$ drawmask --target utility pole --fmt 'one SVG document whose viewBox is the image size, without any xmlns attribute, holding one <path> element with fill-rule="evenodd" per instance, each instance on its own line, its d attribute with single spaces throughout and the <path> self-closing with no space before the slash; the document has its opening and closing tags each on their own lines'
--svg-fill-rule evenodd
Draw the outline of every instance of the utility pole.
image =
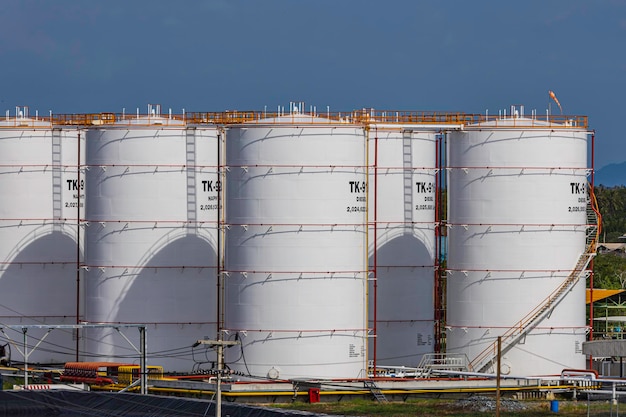
<svg viewBox="0 0 626 417">
<path fill-rule="evenodd" d="M 501 336 L 498 336 L 497 341 L 497 370 L 496 372 L 497 376 L 497 380 L 496 385 L 497 383 L 496 394 L 496 417 L 500 417 L 501 394 L 500 390 L 501 386 Z"/>
<path fill-rule="evenodd" d="M 207 345 L 210 347 L 217 347 L 217 367 L 216 390 L 216 408 L 215 417 L 221 417 L 221 381 L 223 369 L 223 352 L 224 346 L 233 346 L 241 343 L 238 341 L 210 340 L 199 340 L 192 346 L 195 347 L 199 345 Z"/>
</svg>

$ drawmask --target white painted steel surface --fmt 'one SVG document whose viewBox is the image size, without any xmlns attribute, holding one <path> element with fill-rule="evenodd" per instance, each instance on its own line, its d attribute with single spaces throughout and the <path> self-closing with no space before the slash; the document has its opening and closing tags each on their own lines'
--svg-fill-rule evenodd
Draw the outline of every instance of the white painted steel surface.
<svg viewBox="0 0 626 417">
<path fill-rule="evenodd" d="M 371 270 L 376 270 L 377 286 L 375 297 L 374 280 L 370 280 L 368 295 L 369 327 L 374 328 L 374 297 L 376 301 L 376 355 L 377 365 L 396 365 L 417 366 L 423 354 L 434 352 L 434 296 L 436 167 L 437 141 L 436 132 L 408 126 L 393 128 L 377 128 L 374 124 L 370 130 L 369 162 L 370 168 L 369 196 L 370 210 L 369 264 Z M 373 359 L 373 337 L 369 344 L 369 360 Z M 375 221 L 377 226 L 376 235 L 373 226 Z"/>
<path fill-rule="evenodd" d="M 290 116 L 229 128 L 226 134 L 226 257 L 225 267 L 226 305 L 225 328 L 229 338 L 239 338 L 242 344 L 226 350 L 226 363 L 233 369 L 258 376 L 274 378 L 363 378 L 366 366 L 366 315 L 365 306 L 367 269 L 366 226 L 366 138 L 362 128 L 346 124 L 332 123 L 321 118 Z"/>
<path fill-rule="evenodd" d="M 466 131 L 451 132 L 448 139 L 449 205 L 448 219 L 447 340 L 448 352 L 467 354 L 471 360 L 499 336 L 523 318 L 564 282 L 585 250 L 587 190 L 587 132 L 581 129 L 506 128 L 506 119 L 498 121 L 498 129 L 486 124 L 466 127 Z M 581 350 L 586 331 L 585 314 L 585 279 L 582 279 L 548 317 L 503 356 L 503 371 L 518 375 L 556 374 L 565 368 L 585 368 L 585 358 Z M 507 119 L 518 125 L 521 119 Z"/>
<path fill-rule="evenodd" d="M 172 120 L 151 117 L 88 130 L 87 139 L 87 157 L 86 264 L 86 304 L 85 321 L 92 323 L 146 323 L 148 356 L 152 364 L 161 365 L 168 371 L 189 371 L 197 367 L 189 347 L 198 339 L 215 336 L 216 329 L 216 271 L 218 192 L 219 186 L 217 173 L 218 131 L 212 126 L 192 127 Z M 120 336 L 111 330 L 91 329 L 86 340 L 86 351 L 94 356 L 85 360 L 120 359 L 134 352 Z M 203 355 L 198 360 L 203 362 L 210 360 Z"/>
<path fill-rule="evenodd" d="M 54 128 L 47 122 L 24 117 L 11 118 L 0 120 L 0 232 L 0 321 L 3 325 L 62 324 L 75 324 L 77 319 L 77 267 L 82 254 L 82 239 L 77 248 L 77 227 L 79 214 L 78 181 L 78 143 L 80 130 Z M 75 357 L 75 344 L 71 332 L 52 332 L 30 356 L 30 361 L 45 363 L 65 361 Z M 5 335 L 19 343 L 23 337 L 22 332 L 7 328 L 0 338 L 0 344 L 8 343 Z M 45 334 L 45 330 L 36 330 L 28 334 L 32 346 Z M 16 349 L 12 349 L 12 361 L 24 360 Z M 84 132 L 80 138 L 84 150 Z"/>
</svg>

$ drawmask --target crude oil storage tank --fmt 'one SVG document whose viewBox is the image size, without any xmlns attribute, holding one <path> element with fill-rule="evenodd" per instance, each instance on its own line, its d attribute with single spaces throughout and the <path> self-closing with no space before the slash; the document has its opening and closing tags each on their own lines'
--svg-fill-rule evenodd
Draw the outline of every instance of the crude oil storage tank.
<svg viewBox="0 0 626 417">
<path fill-rule="evenodd" d="M 226 134 L 225 283 L 225 315 L 224 334 L 231 339 L 238 339 L 242 344 L 226 350 L 226 363 L 232 369 L 256 376 L 274 378 L 353 378 L 365 376 L 367 332 L 366 304 L 367 268 L 367 243 L 366 192 L 367 188 L 366 137 L 363 127 L 337 115 L 321 116 L 299 112 L 295 105 L 290 113 L 268 116 L 253 114 L 228 127 Z"/>
<path fill-rule="evenodd" d="M 589 172 L 587 160 L 588 138 L 586 117 L 524 117 L 522 108 L 512 108 L 511 116 L 479 117 L 462 131 L 450 132 L 448 139 L 448 203 L 447 316 L 447 353 L 466 353 L 475 371 L 495 372 L 497 337 L 502 341 L 502 372 L 517 375 L 559 374 L 564 368 L 584 368 L 586 361 L 581 349 L 587 330 L 585 319 L 585 270 L 593 254 L 593 214 L 589 206 L 587 179 Z"/>
<path fill-rule="evenodd" d="M 82 256 L 82 241 L 79 236 L 78 219 L 82 216 L 84 183 L 79 174 L 80 145 L 84 151 L 84 134 L 78 129 L 54 125 L 50 118 L 30 117 L 26 107 L 16 109 L 15 116 L 6 115 L 0 122 L 0 230 L 0 320 L 4 329 L 0 339 L 0 345 L 16 339 L 22 342 L 23 332 L 10 326 L 57 324 L 75 324 L 78 319 L 77 269 Z M 27 330 L 32 345 L 41 344 L 30 353 L 29 361 L 42 363 L 61 362 L 74 357 L 76 345 L 71 331 L 55 330 L 46 336 L 47 329 L 31 329 Z M 12 361 L 24 360 L 14 348 Z"/>
<path fill-rule="evenodd" d="M 171 371 L 189 371 L 196 365 L 190 347 L 199 338 L 213 336 L 216 330 L 215 317 L 218 195 L 220 188 L 217 170 L 218 129 L 210 125 L 192 125 L 181 119 L 161 116 L 157 106 L 145 116 L 119 117 L 115 122 L 91 128 L 87 133 L 87 168 L 86 247 L 85 320 L 90 323 L 146 323 L 147 354 L 151 361 Z M 112 359 L 121 360 L 127 355 L 135 355 L 135 350 L 115 331 L 107 329 L 88 329 L 85 341 L 86 360 Z M 126 336 L 138 339 L 139 333 Z"/>
<path fill-rule="evenodd" d="M 376 336 L 369 339 L 369 360 L 377 366 L 417 366 L 422 356 L 435 351 L 434 288 L 435 260 L 435 218 L 438 132 L 423 125 L 381 124 L 371 124 L 369 131 L 369 224 L 369 267 L 372 274 L 369 281 L 368 300 L 369 327 Z"/>
</svg>

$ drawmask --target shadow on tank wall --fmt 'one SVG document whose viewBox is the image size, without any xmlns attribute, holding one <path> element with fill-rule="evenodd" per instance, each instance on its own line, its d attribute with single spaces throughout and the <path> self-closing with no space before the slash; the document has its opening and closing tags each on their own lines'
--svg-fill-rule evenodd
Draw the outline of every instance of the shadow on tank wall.
<svg viewBox="0 0 626 417">
<path fill-rule="evenodd" d="M 377 363 L 381 365 L 396 366 L 396 365 L 417 366 L 423 354 L 434 352 L 434 279 L 433 256 L 423 242 L 412 234 L 403 234 L 383 244 L 377 251 L 377 275 L 378 279 L 377 298 Z M 373 328 L 374 293 L 372 280 L 369 284 L 369 327 Z M 369 339 L 369 359 L 373 360 L 373 339 Z M 373 268 L 373 256 L 370 254 L 369 263 Z"/>
<path fill-rule="evenodd" d="M 166 370 L 189 371 L 208 361 L 213 361 L 214 354 L 207 356 L 202 349 L 196 349 L 195 355 L 191 355 L 191 345 L 199 339 L 215 338 L 217 314 L 216 307 L 216 252 L 210 243 L 198 236 L 190 234 L 174 241 L 161 248 L 141 269 L 118 304 L 117 320 L 121 322 L 147 324 L 146 328 L 149 364 L 163 365 Z M 121 338 L 115 342 L 118 352 L 135 353 Z M 131 332 L 130 336 L 134 338 L 135 334 Z"/>
<path fill-rule="evenodd" d="M 61 231 L 53 231 L 46 235 L 36 238 L 25 246 L 13 259 L 5 260 L 11 264 L 0 274 L 0 323 L 4 326 L 76 324 L 77 284 L 77 254 L 76 241 L 71 237 Z M 61 363 L 75 358 L 76 344 L 72 330 L 55 329 L 47 336 L 42 344 L 30 353 L 29 363 Z M 47 331 L 46 329 L 29 329 L 27 334 L 29 350 L 33 348 Z M 23 343 L 23 330 L 5 328 L 5 333 L 21 347 Z M 23 362 L 23 356 L 13 348 L 11 361 L 16 362 Z M 0 340 L 3 345 L 7 339 L 2 335 Z M 78 256 L 82 258 L 82 252 Z"/>
</svg>

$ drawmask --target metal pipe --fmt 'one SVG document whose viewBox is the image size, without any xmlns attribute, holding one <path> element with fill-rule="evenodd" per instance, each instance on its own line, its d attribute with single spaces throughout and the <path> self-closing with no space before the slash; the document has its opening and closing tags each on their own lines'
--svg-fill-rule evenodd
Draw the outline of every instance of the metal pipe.
<svg viewBox="0 0 626 417">
<path fill-rule="evenodd" d="M 496 417 L 500 417 L 500 401 L 501 397 L 500 393 L 501 381 L 501 355 L 502 351 L 501 346 L 501 336 L 498 336 L 497 341 L 497 359 L 496 382 Z"/>
<path fill-rule="evenodd" d="M 440 133 L 436 145 L 436 166 L 439 170 L 435 178 L 435 233 L 434 286 L 433 297 L 434 295 L 434 320 L 435 344 L 434 349 L 435 353 L 440 353 L 441 349 L 440 345 L 442 324 L 441 321 L 441 291 L 440 272 L 441 247 L 440 236 L 441 232 L 440 223 L 441 216 L 440 209 L 442 191 L 441 190 L 441 151 L 442 133 Z"/>
<path fill-rule="evenodd" d="M 224 240 L 222 234 L 223 231 L 222 224 L 224 218 L 223 213 L 225 206 L 222 200 L 224 196 L 223 190 L 225 186 L 225 174 L 223 168 L 223 151 L 222 144 L 225 140 L 225 130 L 221 128 L 217 138 L 218 174 L 220 182 L 220 186 L 217 191 L 218 210 L 217 215 L 217 263 L 216 277 L 217 297 L 216 303 L 217 323 L 216 327 L 218 340 L 221 340 L 220 335 L 224 324 L 223 321 L 224 318 L 222 308 L 222 276 L 224 269 L 224 260 L 223 251 Z"/>
<path fill-rule="evenodd" d="M 377 331 L 377 295 L 378 287 L 377 280 L 378 282 L 377 269 L 377 252 L 378 210 L 378 196 L 377 194 L 378 188 L 378 129 L 379 128 L 375 127 L 374 148 L 374 213 L 373 220 L 374 224 L 373 247 L 373 271 L 374 277 L 373 286 L 374 292 L 373 296 L 374 300 L 374 309 L 373 316 L 374 320 L 373 325 L 374 338 L 373 349 L 373 376 L 376 377 L 377 359 L 377 342 L 378 338 Z"/>
<path fill-rule="evenodd" d="M 589 276 L 590 300 L 589 309 L 589 325 L 590 329 L 589 334 L 589 341 L 593 340 L 594 313 L 593 308 L 594 308 L 593 297 L 594 278 L 593 265 L 593 257 L 589 264 L 589 268 L 591 272 Z M 595 165 L 594 161 L 595 157 L 595 131 L 592 131 L 591 138 L 591 170 L 590 185 L 591 189 L 589 191 L 590 195 L 589 198 L 591 199 L 594 193 Z M 593 356 L 589 354 L 589 369 L 593 369 Z M 596 226 L 601 228 L 601 223 Z"/>
<path fill-rule="evenodd" d="M 406 131 L 435 131 L 464 130 L 466 124 L 398 124 L 392 124 L 376 123 L 372 123 L 371 126 L 378 129 L 390 129 Z"/>
<path fill-rule="evenodd" d="M 80 251 L 80 230 L 81 190 L 81 177 L 80 173 L 81 167 L 81 148 L 80 144 L 81 140 L 81 134 L 79 129 L 78 133 L 77 148 L 77 172 L 78 194 L 76 228 L 76 324 L 80 324 L 80 272 L 81 268 Z M 75 360 L 79 362 L 80 336 L 80 330 L 76 328 L 76 345 Z"/>
<path fill-rule="evenodd" d="M 139 328 L 140 336 L 140 346 L 141 350 L 140 357 L 140 367 L 141 377 L 140 375 L 141 384 L 140 393 L 145 396 L 148 392 L 147 385 L 147 379 L 146 352 L 147 347 L 146 338 L 146 328 L 147 327 L 143 326 Z"/>
<path fill-rule="evenodd" d="M 28 349 L 27 344 L 27 329 L 25 326 L 23 329 L 22 327 L 23 337 L 23 345 L 24 367 L 24 387 L 28 386 L 28 360 L 29 354 L 27 350 Z"/>
</svg>

